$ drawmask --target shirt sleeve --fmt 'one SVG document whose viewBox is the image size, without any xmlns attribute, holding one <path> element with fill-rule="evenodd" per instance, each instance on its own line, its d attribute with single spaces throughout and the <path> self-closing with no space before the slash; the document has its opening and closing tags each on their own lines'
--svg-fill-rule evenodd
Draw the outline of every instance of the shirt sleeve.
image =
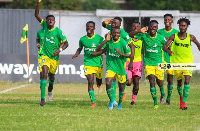
<svg viewBox="0 0 200 131">
<path fill-rule="evenodd" d="M 47 23 L 42 19 L 41 23 L 39 24 L 41 25 L 43 29 L 47 29 Z"/>
<path fill-rule="evenodd" d="M 143 33 L 139 33 L 135 35 L 135 38 L 141 40 L 143 40 L 141 39 L 145 36 L 144 35 Z"/>
<path fill-rule="evenodd" d="M 83 48 L 83 43 L 81 38 L 79 41 L 79 48 Z"/>
<path fill-rule="evenodd" d="M 165 44 L 166 42 L 167 41 L 165 37 L 163 37 L 161 42 L 163 46 Z"/>
<path fill-rule="evenodd" d="M 36 39 L 39 39 L 40 38 L 39 34 L 40 30 L 39 32 L 38 30 Z"/>
<path fill-rule="evenodd" d="M 63 32 L 63 31 L 58 28 L 59 32 L 58 35 L 60 43 L 64 43 L 63 42 L 67 41 L 67 39 Z"/>
<path fill-rule="evenodd" d="M 106 29 L 111 30 L 112 26 L 111 28 L 111 24 L 107 24 L 109 25 L 106 25 Z"/>
<path fill-rule="evenodd" d="M 121 37 L 128 43 L 126 44 L 130 44 L 132 42 L 131 39 L 131 38 L 127 32 L 126 33 L 123 29 L 119 30 L 121 31 L 120 34 L 121 32 Z"/>
</svg>

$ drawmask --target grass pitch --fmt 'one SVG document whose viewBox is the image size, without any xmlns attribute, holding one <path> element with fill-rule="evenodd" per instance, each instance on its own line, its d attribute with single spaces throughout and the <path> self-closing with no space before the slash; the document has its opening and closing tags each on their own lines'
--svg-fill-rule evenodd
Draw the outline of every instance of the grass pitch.
<svg viewBox="0 0 200 131">
<path fill-rule="evenodd" d="M 132 86 L 126 88 L 126 101 L 122 105 L 123 110 L 119 111 L 116 107 L 112 111 L 108 110 L 108 99 L 104 83 L 99 90 L 96 86 L 95 91 L 97 106 L 93 108 L 90 105 L 89 96 L 87 90 L 87 84 L 72 84 L 68 83 L 62 84 L 55 84 L 53 92 L 54 100 L 51 102 L 47 101 L 44 107 L 40 107 L 40 93 L 39 84 L 35 84 L 4 82 L 0 82 L 0 91 L 27 84 L 27 86 L 4 93 L 0 94 L 0 130 L 38 130 L 36 131 L 43 130 L 94 130 L 107 130 L 111 131 L 120 130 L 151 131 L 157 130 L 162 131 L 167 131 L 171 130 L 176 131 L 195 131 L 200 130 L 200 88 L 199 76 L 191 78 L 191 88 L 187 102 L 188 110 L 179 110 L 179 98 L 176 87 L 176 82 L 175 82 L 171 100 L 171 105 L 169 106 L 164 104 L 159 106 L 157 110 L 153 110 L 153 101 L 150 94 L 148 81 L 144 81 L 140 83 L 140 88 L 137 100 L 134 106 L 130 105 Z M 159 88 L 157 86 L 157 95 L 159 101 L 160 93 Z M 165 93 L 167 93 L 167 84 L 165 81 Z M 118 90 L 117 92 L 117 99 L 118 97 Z"/>
</svg>

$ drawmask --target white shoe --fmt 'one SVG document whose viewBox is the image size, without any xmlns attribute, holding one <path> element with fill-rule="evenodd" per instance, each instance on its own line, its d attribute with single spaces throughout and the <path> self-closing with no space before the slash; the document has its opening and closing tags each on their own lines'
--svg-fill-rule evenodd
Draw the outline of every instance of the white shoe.
<svg viewBox="0 0 200 131">
<path fill-rule="evenodd" d="M 53 101 L 53 96 L 52 92 L 48 92 L 48 101 Z"/>
</svg>

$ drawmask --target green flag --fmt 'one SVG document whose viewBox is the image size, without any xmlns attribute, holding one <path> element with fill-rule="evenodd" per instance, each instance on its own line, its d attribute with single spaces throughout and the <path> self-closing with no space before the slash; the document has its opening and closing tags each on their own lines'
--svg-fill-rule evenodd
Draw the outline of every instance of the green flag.
<svg viewBox="0 0 200 131">
<path fill-rule="evenodd" d="M 23 28 L 20 41 L 21 44 L 26 41 L 26 38 L 28 38 L 28 24 L 25 24 L 27 25 Z"/>
</svg>

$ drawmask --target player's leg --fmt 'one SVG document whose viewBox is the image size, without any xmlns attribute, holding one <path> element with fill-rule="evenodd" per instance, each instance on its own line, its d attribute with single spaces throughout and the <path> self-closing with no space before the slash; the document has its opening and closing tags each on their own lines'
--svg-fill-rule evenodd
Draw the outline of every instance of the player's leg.
<svg viewBox="0 0 200 131">
<path fill-rule="evenodd" d="M 153 75 L 148 75 L 148 77 L 147 77 L 149 81 L 150 85 L 150 90 L 152 97 L 154 101 L 154 108 L 158 108 L 157 96 L 156 92 L 155 81 L 155 76 Z"/>
<path fill-rule="evenodd" d="M 125 89 L 124 88 L 125 83 L 119 83 L 121 82 L 118 83 L 119 87 L 119 99 L 118 106 L 118 110 L 122 110 L 122 101 L 124 94 Z"/>
<path fill-rule="evenodd" d="M 126 95 L 125 91 L 123 97 L 122 101 L 124 102 L 126 99 Z M 126 71 L 125 70 L 126 75 L 125 73 L 126 81 L 128 79 L 128 75 Z M 124 91 L 126 88 L 126 82 L 124 85 Z"/>
<path fill-rule="evenodd" d="M 163 104 L 165 101 L 165 95 L 163 83 L 164 77 L 164 70 L 158 70 L 158 68 L 156 65 L 155 69 L 156 67 L 156 75 L 155 73 L 157 85 L 159 86 L 161 95 L 160 99 L 160 103 Z"/>
<path fill-rule="evenodd" d="M 187 106 L 185 106 L 185 103 L 188 97 L 190 89 L 189 81 L 190 81 L 191 76 L 187 75 L 183 76 L 185 77 L 184 85 L 183 94 L 182 107 L 183 110 L 186 110 L 187 108 Z"/>
<path fill-rule="evenodd" d="M 43 65 L 42 67 L 42 71 L 40 72 L 41 76 L 40 83 L 41 97 L 41 100 L 40 105 L 43 106 L 44 106 L 45 102 L 45 93 L 47 82 L 47 77 L 48 71 L 49 69 L 47 65 Z"/>
<path fill-rule="evenodd" d="M 183 101 L 182 103 L 183 97 L 182 81 L 183 77 L 184 79 L 183 72 L 182 70 L 175 70 L 175 73 L 177 81 L 177 90 L 180 97 L 180 107 L 178 108 L 182 109 L 182 107 Z"/>
<path fill-rule="evenodd" d="M 136 75 L 137 76 L 133 76 L 133 85 L 132 96 L 131 105 L 135 105 L 135 102 L 137 98 L 137 96 L 139 89 L 139 81 L 140 77 Z"/>
<path fill-rule="evenodd" d="M 50 73 L 48 74 L 49 80 L 48 93 L 48 100 L 51 101 L 53 100 L 53 96 L 52 92 L 55 79 L 55 74 Z"/>
<path fill-rule="evenodd" d="M 102 83 L 102 79 L 100 79 L 96 77 L 97 88 L 98 87 L 99 89 Z"/>
<path fill-rule="evenodd" d="M 49 62 L 50 63 L 48 76 L 49 78 L 48 94 L 48 100 L 51 101 L 53 100 L 53 96 L 52 92 L 55 79 L 55 74 L 59 64 L 59 61 L 52 59 L 50 59 Z"/>
<path fill-rule="evenodd" d="M 133 77 L 133 89 L 132 96 L 131 105 L 134 105 L 136 100 L 139 89 L 139 79 L 141 78 L 142 72 L 142 61 L 138 61 L 140 62 L 134 62 L 132 75 Z"/>
<path fill-rule="evenodd" d="M 96 83 L 98 88 L 100 88 L 101 84 L 102 84 L 103 72 L 103 68 L 101 67 L 95 67 L 96 69 L 95 75 L 96 77 Z"/>
<path fill-rule="evenodd" d="M 163 84 L 163 80 L 158 80 L 160 79 L 156 78 L 156 82 L 160 89 L 161 95 L 160 99 L 160 103 L 163 104 L 165 100 L 165 94 Z"/>
<path fill-rule="evenodd" d="M 183 96 L 182 83 L 182 79 L 178 80 L 177 81 L 177 90 L 180 97 L 180 109 L 182 109 L 182 104 Z"/>
<path fill-rule="evenodd" d="M 117 106 L 118 104 L 116 101 L 116 90 L 117 86 L 116 82 L 116 78 L 114 77 L 111 83 L 112 93 L 113 100 L 114 102 L 114 106 Z"/>
<path fill-rule="evenodd" d="M 113 90 L 112 92 L 113 89 L 111 87 L 111 82 L 112 82 L 114 78 L 112 77 L 106 77 L 105 82 L 106 80 L 106 91 L 108 96 L 110 100 L 109 104 L 108 109 L 111 110 L 113 109 L 114 103 Z"/>
<path fill-rule="evenodd" d="M 96 106 L 95 95 L 93 86 L 94 84 L 94 74 L 90 74 L 86 75 L 86 76 L 88 83 L 88 91 L 91 102 L 91 106 L 94 106 L 92 107 Z"/>
<path fill-rule="evenodd" d="M 155 77 L 156 73 L 155 69 L 156 71 L 156 66 L 145 66 L 145 77 L 148 78 L 150 85 L 150 90 L 152 97 L 154 101 L 154 109 L 157 109 L 158 107 L 157 97 L 155 83 Z"/>
<path fill-rule="evenodd" d="M 166 101 L 166 105 L 170 105 L 170 101 L 173 89 L 173 75 L 169 74 L 167 74 L 167 78 L 168 86 L 167 84 L 168 93 Z"/>
<path fill-rule="evenodd" d="M 122 108 L 122 103 L 125 90 L 124 86 L 126 81 L 126 75 L 121 75 L 117 74 L 116 76 L 118 81 L 119 89 L 119 99 L 118 106 L 118 110 L 121 110 Z"/>
</svg>

